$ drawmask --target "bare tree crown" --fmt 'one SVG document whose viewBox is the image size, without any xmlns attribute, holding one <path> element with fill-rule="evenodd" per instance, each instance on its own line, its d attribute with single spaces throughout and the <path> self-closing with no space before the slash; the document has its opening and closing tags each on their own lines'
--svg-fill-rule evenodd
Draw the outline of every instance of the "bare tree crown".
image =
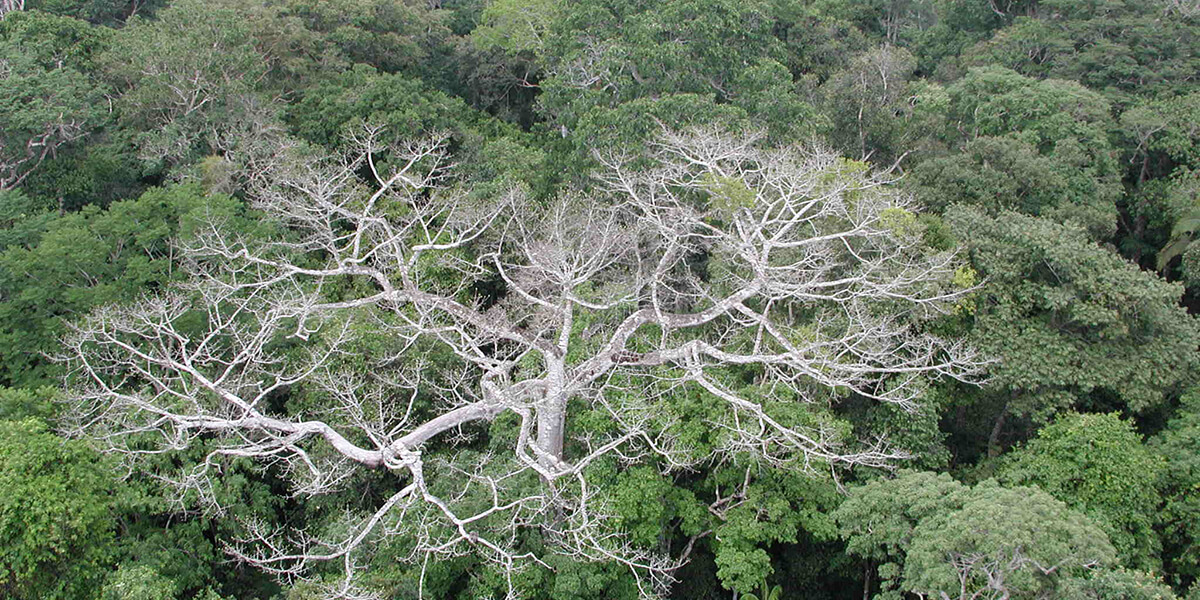
<svg viewBox="0 0 1200 600">
<path fill-rule="evenodd" d="M 79 323 L 66 341 L 75 432 L 127 453 L 170 451 L 205 437 L 217 449 L 178 482 L 200 491 L 223 457 L 250 457 L 286 467 L 301 494 L 331 490 L 359 468 L 388 468 L 400 478 L 399 491 L 330 540 L 316 532 L 274 531 L 252 523 L 232 552 L 284 577 L 306 577 L 315 561 L 340 563 L 345 573 L 331 595 L 370 597 L 354 585 L 362 548 L 393 535 L 413 540 L 404 559 L 418 563 L 473 551 L 511 574 L 540 558 L 524 549 L 521 536 L 534 529 L 557 551 L 580 560 L 620 561 L 630 567 L 647 597 L 662 592 L 679 560 L 635 547 L 606 525 L 602 491 L 588 487 L 587 470 L 601 458 L 653 462 L 668 471 L 710 459 L 681 444 L 665 406 L 674 390 L 700 390 L 724 409 L 711 426 L 722 434 L 721 456 L 752 455 L 779 467 L 815 469 L 847 464 L 885 465 L 902 455 L 880 443 L 847 441 L 831 426 L 798 423 L 773 413 L 730 372 L 752 373 L 756 390 L 819 407 L 849 393 L 911 407 L 930 377 L 972 378 L 980 362 L 965 345 L 922 332 L 921 322 L 953 305 L 965 291 L 952 285 L 955 254 L 931 252 L 913 232 L 910 199 L 861 166 L 821 151 L 763 149 L 754 137 L 735 139 L 710 132 L 666 133 L 652 146 L 651 161 L 604 155 L 594 191 L 540 203 L 518 190 L 483 200 L 452 180 L 445 145 L 437 139 L 386 149 L 369 130 L 346 157 L 297 156 L 272 161 L 251 194 L 255 208 L 278 219 L 279 236 L 250 240 L 215 220 L 184 246 L 193 275 L 188 283 L 134 305 L 106 307 Z M 519 425 L 508 450 L 455 455 L 463 431 L 505 415 Z M 370 372 L 339 367 L 366 331 L 391 341 Z M 330 398 L 321 414 L 284 414 L 271 399 L 302 386 Z M 576 405 L 606 413 L 614 425 L 608 433 L 571 432 L 569 415 Z M 484 282 L 499 293 L 480 293 Z"/>
</svg>

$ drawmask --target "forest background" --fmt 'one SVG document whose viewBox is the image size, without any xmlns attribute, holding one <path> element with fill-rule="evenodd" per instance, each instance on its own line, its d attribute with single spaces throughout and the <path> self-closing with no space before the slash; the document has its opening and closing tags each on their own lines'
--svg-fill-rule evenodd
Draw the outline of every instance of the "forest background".
<svg viewBox="0 0 1200 600">
<path fill-rule="evenodd" d="M 0 428 L 0 595 L 11 598 L 472 598 L 617 599 L 649 594 L 645 573 L 671 598 L 1200 598 L 1200 326 L 1200 126 L 1200 6 L 1193 0 L 224 0 L 6 0 L 0 3 Z M 100 451 L 110 437 L 81 423 L 80 359 L 69 343 L 98 314 L 184 288 L 204 262 L 194 255 L 214 219 L 240 241 L 284 236 L 296 225 L 264 208 L 264 191 L 278 184 L 280 148 L 330 156 L 361 151 L 352 176 L 370 186 L 367 163 L 398 166 L 417 140 L 436 139 L 436 153 L 455 167 L 423 173 L 469 198 L 497 198 L 518 189 L 532 216 L 563 197 L 593 203 L 615 155 L 642 169 L 684 134 L 711 141 L 751 139 L 741 149 L 830 148 L 842 157 L 807 173 L 822 182 L 852 181 L 916 203 L 877 214 L 884 228 L 930 255 L 953 257 L 950 303 L 909 327 L 969 346 L 985 359 L 969 377 L 947 373 L 922 380 L 912 402 L 880 402 L 850 385 L 804 403 L 769 396 L 760 405 L 799 423 L 818 423 L 849 446 L 880 443 L 895 459 L 857 464 L 804 454 L 804 468 L 722 439 L 711 393 L 664 394 L 655 410 L 679 418 L 680 436 L 704 458 L 679 469 L 662 457 L 599 460 L 591 475 L 624 550 L 686 562 L 645 569 L 613 557 L 555 552 L 533 527 L 516 524 L 511 546 L 536 559 L 505 566 L 467 534 L 449 552 L 431 552 L 406 530 L 360 539 L 339 560 L 282 568 L 236 542 L 305 539 L 262 535 L 262 530 L 343 536 L 406 484 L 387 470 L 339 468 L 336 483 L 309 495 L 280 461 L 215 456 L 226 440 L 211 431 L 151 447 L 144 436 L 125 446 L 138 460 Z M 453 360 L 443 348 L 403 348 L 360 331 L 338 367 L 353 382 L 385 377 L 396 356 L 436 367 Z M 427 441 L 424 452 L 458 468 L 518 433 L 516 422 L 497 417 Z M 298 380 L 268 394 L 269 413 L 297 418 L 326 412 L 338 394 Z M 516 292 L 499 271 L 466 275 L 448 268 L 437 272 L 465 303 L 486 307 Z M 756 201 L 746 182 L 704 179 L 699 202 L 727 218 Z M 605 413 L 591 404 L 567 420 L 567 456 L 609 433 Z M 456 393 L 442 382 L 412 394 L 418 412 L 434 410 Z M 700 248 L 684 269 L 697 281 L 716 278 L 721 262 Z M 204 486 L 171 487 L 166 481 L 203 466 L 220 473 Z M 734 368 L 722 376 L 761 396 L 761 372 Z M 361 291 L 346 280 L 319 292 L 332 303 Z M 279 335 L 285 356 L 305 351 L 304 337 Z M 484 385 L 468 372 L 455 386 Z"/>
</svg>

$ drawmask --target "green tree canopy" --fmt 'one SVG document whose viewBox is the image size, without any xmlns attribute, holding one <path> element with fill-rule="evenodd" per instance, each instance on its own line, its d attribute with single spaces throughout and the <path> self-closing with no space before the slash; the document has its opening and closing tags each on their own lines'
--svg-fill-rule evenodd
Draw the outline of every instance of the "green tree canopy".
<svg viewBox="0 0 1200 600">
<path fill-rule="evenodd" d="M 1200 580 L 1200 396 L 1193 389 L 1183 399 L 1177 416 L 1168 423 L 1168 428 L 1152 440 L 1152 445 L 1166 460 L 1166 467 L 1162 472 L 1162 493 L 1166 502 L 1162 515 L 1164 562 L 1170 572 L 1176 574 L 1176 583 L 1182 587 L 1188 583 Z"/>
<path fill-rule="evenodd" d="M 1089 576 L 1073 578 L 1064 582 L 1059 597 L 1065 600 L 1177 600 L 1173 590 L 1152 573 L 1117 568 L 1095 570 Z"/>
<path fill-rule="evenodd" d="M 1055 422 L 1041 429 L 1036 438 L 1009 456 L 1000 476 L 1001 480 L 1014 485 L 1035 485 L 1072 507 L 1089 515 L 1094 522 L 1105 530 L 1117 551 L 1122 563 L 1132 568 L 1155 571 L 1161 567 L 1158 538 L 1154 530 L 1161 501 L 1157 488 L 1158 479 L 1163 470 L 1164 460 L 1144 445 L 1130 422 L 1123 420 L 1116 414 L 1081 414 L 1069 413 L 1060 415 Z"/>
<path fill-rule="evenodd" d="M 903 471 L 894 479 L 878 480 L 857 488 L 833 514 L 847 543 L 847 551 L 875 563 L 881 582 L 878 600 L 901 599 L 906 592 L 940 598 L 1043 598 L 1054 592 L 1062 581 L 1085 573 L 1092 568 L 1113 563 L 1116 554 L 1104 533 L 1083 515 L 1036 488 L 1005 488 L 990 480 L 969 488 L 942 474 Z"/>
<path fill-rule="evenodd" d="M 1044 419 L 1058 409 L 1074 405 L 1089 409 L 1141 411 L 1160 404 L 1194 377 L 1196 343 L 1200 337 L 1195 320 L 1179 304 L 1183 289 L 1142 270 L 1091 240 L 1082 229 L 1008 211 L 993 218 L 976 209 L 961 207 L 947 212 L 947 220 L 955 234 L 966 244 L 974 266 L 984 282 L 977 295 L 971 326 L 973 339 L 981 349 L 996 359 L 988 392 L 1002 395 L 1011 412 Z"/>
<path fill-rule="evenodd" d="M 27 599 L 70 600 L 88 598 L 103 579 L 112 558 L 110 554 L 113 531 L 110 471 L 101 463 L 99 456 L 80 442 L 67 442 L 49 432 L 42 421 L 30 419 L 19 421 L 0 421 L 0 509 L 0 587 L 4 596 L 16 600 Z"/>
<path fill-rule="evenodd" d="M 44 221 L 41 230 L 28 231 L 22 245 L 14 245 L 0 253 L 0 322 L 4 323 L 0 337 L 0 377 L 12 385 L 46 384 L 58 368 L 43 357 L 56 351 L 58 337 L 65 332 L 63 319 L 73 318 L 100 305 L 131 298 L 161 286 L 177 277 L 174 252 L 169 241 L 176 236 L 187 235 L 202 216 L 224 215 L 232 218 L 240 212 L 240 203 L 225 196 L 206 196 L 196 184 L 150 190 L 137 199 L 117 202 L 105 209 L 95 206 Z"/>
<path fill-rule="evenodd" d="M 316 36 L 294 17 L 287 17 L 279 6 L 258 1 L 252 2 L 181 0 L 158 12 L 154 20 L 136 18 L 113 37 L 111 48 L 99 59 L 108 79 L 121 95 L 115 105 L 121 125 L 135 136 L 144 160 L 172 164 L 194 160 L 216 143 L 221 133 L 237 130 L 240 124 L 273 119 L 276 101 L 301 86 L 314 73 L 324 70 L 325 64 L 299 59 L 305 54 L 320 51 Z"/>
<path fill-rule="evenodd" d="M 905 558 L 910 548 L 917 525 L 935 516 L 958 510 L 963 506 L 970 489 L 946 475 L 928 472 L 902 471 L 895 479 L 879 479 L 857 489 L 833 514 L 839 528 L 840 535 L 847 540 L 847 552 L 876 563 L 884 598 L 897 597 L 901 584 L 901 574 Z"/>
<path fill-rule="evenodd" d="M 996 211 L 1006 209 L 1077 223 L 1087 228 L 1098 240 L 1110 237 L 1115 232 L 1117 201 L 1121 196 L 1120 172 L 1106 132 L 1110 124 L 1109 104 L 1102 96 L 1072 81 L 1030 79 L 1007 69 L 992 67 L 971 69 L 967 75 L 949 87 L 944 129 L 939 137 L 952 151 L 926 159 L 915 167 L 916 193 L 929 205 L 939 211 L 954 203 L 970 204 Z"/>
<path fill-rule="evenodd" d="M 95 85 L 81 72 L 53 58 L 52 50 L 36 44 L 26 44 L 22 37 L 10 31 L 0 37 L 0 108 L 0 190 L 10 189 L 19 185 L 47 160 L 89 134 L 107 118 L 103 110 L 104 89 Z"/>
<path fill-rule="evenodd" d="M 961 509 L 936 515 L 917 524 L 903 568 L 904 589 L 914 593 L 965 600 L 972 598 L 1050 598 L 1063 580 L 1086 573 L 1088 569 L 1114 564 L 1115 554 L 1103 531 L 1081 514 L 1036 488 L 1004 488 L 988 480 L 972 489 Z"/>
</svg>

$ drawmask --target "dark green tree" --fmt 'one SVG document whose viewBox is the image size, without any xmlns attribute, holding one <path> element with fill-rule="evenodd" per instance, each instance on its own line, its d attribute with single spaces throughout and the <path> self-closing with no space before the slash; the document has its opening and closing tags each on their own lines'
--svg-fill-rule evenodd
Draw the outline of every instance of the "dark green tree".
<svg viewBox="0 0 1200 600">
<path fill-rule="evenodd" d="M 1162 473 L 1162 494 L 1166 503 L 1162 513 L 1163 561 L 1173 579 L 1172 583 L 1181 591 L 1200 579 L 1200 497 L 1197 493 L 1200 488 L 1200 397 L 1193 391 L 1184 396 L 1177 416 L 1168 423 L 1168 428 L 1152 440 L 1152 446 L 1164 457 L 1166 466 Z"/>
<path fill-rule="evenodd" d="M 975 269 L 985 284 L 978 290 L 969 323 L 972 339 L 985 352 L 998 360 L 991 368 L 992 380 L 976 399 L 992 398 L 995 414 L 990 443 L 993 455 L 998 452 L 1006 415 L 1027 416 L 1043 421 L 1056 411 L 1074 406 L 1086 410 L 1125 410 L 1136 413 L 1161 405 L 1194 378 L 1196 343 L 1200 339 L 1195 320 L 1179 305 L 1182 289 L 1140 269 L 1094 241 L 1080 228 L 1007 211 L 994 218 L 976 209 L 956 208 L 946 215 L 952 230 L 967 246 Z"/>
<path fill-rule="evenodd" d="M 1087 228 L 1098 239 L 1110 238 L 1117 226 L 1117 202 L 1122 194 L 1119 169 L 1106 132 L 1111 123 L 1109 103 L 1100 95 L 1070 81 L 1030 79 L 1004 68 L 976 68 L 949 87 L 944 128 L 939 136 L 950 152 L 921 161 L 914 169 L 915 192 L 930 206 L 940 211 L 952 203 L 979 205 L 993 212 L 1005 209 L 1046 216 L 1058 222 L 1073 221 Z"/>
<path fill-rule="evenodd" d="M 65 58 L 55 58 L 54 50 L 40 45 L 26 44 L 21 32 L 14 27 L 0 35 L 0 54 L 5 58 L 0 70 L 0 190 L 7 190 L 20 185 L 43 164 L 94 131 L 107 118 L 103 109 L 104 89 L 97 86 L 82 73 L 66 64 Z"/>
</svg>

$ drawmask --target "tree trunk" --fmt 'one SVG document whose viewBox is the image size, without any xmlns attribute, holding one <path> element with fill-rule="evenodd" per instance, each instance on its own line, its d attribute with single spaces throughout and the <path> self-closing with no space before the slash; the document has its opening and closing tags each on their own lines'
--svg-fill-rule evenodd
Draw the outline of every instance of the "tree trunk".
<svg viewBox="0 0 1200 600">
<path fill-rule="evenodd" d="M 565 432 L 565 402 L 552 401 L 545 404 L 538 412 L 538 447 L 545 453 L 557 461 L 562 461 Z"/>
<path fill-rule="evenodd" d="M 546 456 L 541 459 L 550 464 L 546 466 L 553 466 L 553 462 L 560 462 L 563 458 L 567 401 L 565 389 L 565 366 L 562 360 L 557 358 L 547 358 L 546 363 L 548 385 L 545 398 L 538 409 L 537 438 L 538 447 Z M 547 457 L 552 457 L 553 461 L 548 460 Z"/>
<path fill-rule="evenodd" d="M 1007 411 L 1009 403 L 1006 401 L 996 418 L 988 441 L 988 457 L 993 458 L 999 456 L 1001 452 L 1000 442 L 1000 438 L 1006 419 Z"/>
<path fill-rule="evenodd" d="M 871 581 L 871 577 L 873 570 L 873 566 L 872 561 L 868 560 L 864 562 L 864 575 L 863 596 L 863 600 L 870 600 Z"/>
</svg>

